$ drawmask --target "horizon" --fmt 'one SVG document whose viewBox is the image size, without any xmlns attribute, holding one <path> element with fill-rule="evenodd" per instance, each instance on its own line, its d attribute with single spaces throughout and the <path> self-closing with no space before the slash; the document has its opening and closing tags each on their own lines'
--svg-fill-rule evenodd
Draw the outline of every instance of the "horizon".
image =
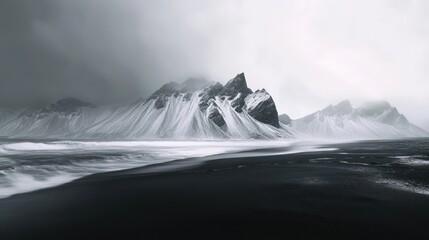
<svg viewBox="0 0 429 240">
<path fill-rule="evenodd" d="M 194 76 L 203 76 L 210 80 L 224 83 L 238 72 L 245 72 L 250 86 L 254 89 L 266 89 L 276 101 L 278 111 L 287 114 L 296 119 L 347 98 L 358 106 L 365 101 L 385 100 L 395 106 L 413 123 L 429 130 L 429 112 L 426 107 L 429 100 L 429 73 L 426 66 L 429 60 L 429 3 L 425 1 L 343 1 L 335 0 L 326 2 L 312 1 L 270 1 L 262 3 L 255 1 L 201 1 L 190 0 L 177 2 L 161 1 L 119 1 L 107 0 L 100 4 L 98 0 L 90 1 L 19 1 L 5 0 L 0 11 L 1 21 L 0 34 L 6 37 L 0 43 L 2 70 L 0 74 L 1 85 L 0 102 L 3 106 L 24 106 L 50 103 L 57 99 L 72 96 L 100 105 L 125 103 L 141 97 L 147 97 L 164 83 Z"/>
<path fill-rule="evenodd" d="M 69 96 L 48 102 L 34 106 L 28 108 L 33 110 L 43 108 L 57 103 L 63 100 L 68 99 L 73 99 L 85 102 L 86 103 L 93 104 L 97 107 L 109 107 L 122 106 L 130 104 L 141 99 L 147 100 L 153 93 L 161 88 L 165 85 L 171 83 L 182 84 L 190 80 L 199 80 L 204 81 L 208 83 L 205 87 L 219 83 L 225 86 L 227 82 L 234 78 L 224 81 L 219 81 L 211 80 L 207 78 L 199 76 L 192 76 L 180 81 L 172 81 L 165 83 L 161 85 L 150 94 L 145 97 L 141 97 L 131 100 L 127 102 L 123 102 L 119 104 L 115 104 L 99 105 L 89 101 L 72 96 Z M 382 99 L 378 100 L 361 100 L 358 105 L 357 103 L 349 99 L 344 99 L 337 102 L 331 103 L 312 112 L 306 113 L 301 116 L 295 117 L 286 112 L 282 112 L 278 110 L 278 116 L 285 114 L 291 118 L 291 120 L 297 120 L 305 117 L 317 112 L 321 111 L 326 108 L 331 106 L 335 106 L 342 103 L 346 101 L 350 103 L 351 107 L 355 110 L 356 109 L 368 107 L 370 105 L 382 103 L 387 103 L 391 107 L 397 109 L 399 113 L 404 115 L 410 123 L 415 125 L 419 127 L 428 132 L 429 132 L 429 128 L 424 127 L 426 126 L 421 126 L 415 123 L 406 116 L 403 112 L 390 102 L 386 100 Z M 274 101 L 276 105 L 277 109 L 279 109 L 278 104 L 275 98 L 271 95 L 270 91 L 265 89 L 266 88 L 255 89 L 248 85 L 248 78 L 246 77 L 246 73 L 243 72 L 235 74 L 237 75 L 244 74 L 247 85 L 253 92 L 264 89 L 270 94 Z M 8 108 L 17 110 L 20 109 L 26 109 L 26 107 L 20 107 L 16 108 Z M 7 107 L 3 107 L 7 109 Z"/>
<path fill-rule="evenodd" d="M 429 2 L 424 0 L 74 0 L 1 0 L 0 8 L 0 235 L 3 239 L 224 239 L 325 239 L 402 237 L 406 239 L 425 237 L 429 214 Z"/>
</svg>

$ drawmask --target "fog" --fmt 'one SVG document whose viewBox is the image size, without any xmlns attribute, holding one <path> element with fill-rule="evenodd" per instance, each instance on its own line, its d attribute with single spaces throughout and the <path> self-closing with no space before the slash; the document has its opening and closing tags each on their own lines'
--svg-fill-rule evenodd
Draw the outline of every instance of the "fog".
<svg viewBox="0 0 429 240">
<path fill-rule="evenodd" d="M 172 81 L 180 81 L 192 76 L 203 76 L 211 80 L 225 82 L 240 72 L 245 72 L 249 85 L 252 89 L 265 88 L 273 97 L 280 113 L 287 113 L 293 118 L 298 118 L 331 104 L 349 98 L 355 106 L 370 100 L 387 100 L 407 116 L 410 121 L 429 130 L 429 2 L 404 0 L 307 1 L 303 0 L 289 1 L 233 1 L 229 0 L 205 1 L 171 1 L 57 0 L 3 0 L 0 4 L 0 106 L 17 107 L 50 103 L 64 97 L 76 97 L 99 104 L 114 104 L 132 101 L 139 97 L 145 97 L 165 83 Z"/>
</svg>

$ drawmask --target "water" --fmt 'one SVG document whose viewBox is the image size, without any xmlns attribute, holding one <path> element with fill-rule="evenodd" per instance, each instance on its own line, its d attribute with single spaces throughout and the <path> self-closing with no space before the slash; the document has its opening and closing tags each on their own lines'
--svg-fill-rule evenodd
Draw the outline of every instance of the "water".
<svg viewBox="0 0 429 240">
<path fill-rule="evenodd" d="M 160 163 L 184 158 L 199 157 L 217 154 L 241 151 L 251 149 L 278 146 L 286 146 L 291 143 L 280 141 L 236 141 L 232 142 L 218 141 L 100 141 L 55 141 L 33 140 L 16 140 L 2 139 L 0 143 L 0 199 L 14 194 L 21 193 L 58 185 L 92 174 L 96 173 L 126 169 Z"/>
<path fill-rule="evenodd" d="M 331 152 L 326 159 L 312 159 L 312 161 L 327 165 L 342 165 L 346 170 L 357 171 L 361 172 L 362 178 L 373 184 L 396 190 L 419 194 L 429 195 L 429 138 L 417 138 L 419 139 L 363 141 L 352 143 L 336 145 L 338 151 Z"/>
<path fill-rule="evenodd" d="M 365 173 L 364 178 L 375 184 L 398 190 L 429 195 L 429 139 L 416 139 L 385 141 L 367 141 L 340 143 L 326 142 L 270 141 L 71 141 L 17 140 L 1 139 L 0 144 L 0 199 L 16 194 L 59 185 L 91 174 L 110 171 L 133 168 L 180 159 L 230 153 L 230 155 L 242 158 L 258 155 L 259 156 L 308 153 L 313 152 L 310 158 L 302 158 L 303 164 L 315 164 L 336 167 L 340 166 L 347 170 L 358 171 Z"/>
</svg>

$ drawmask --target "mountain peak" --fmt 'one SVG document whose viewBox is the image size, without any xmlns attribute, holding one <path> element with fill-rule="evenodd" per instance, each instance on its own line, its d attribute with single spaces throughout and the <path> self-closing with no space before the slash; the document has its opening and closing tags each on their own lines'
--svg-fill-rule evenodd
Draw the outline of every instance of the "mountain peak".
<svg viewBox="0 0 429 240">
<path fill-rule="evenodd" d="M 152 94 L 149 98 L 150 99 L 154 99 L 160 96 L 172 96 L 173 94 L 184 93 L 192 93 L 196 91 L 201 90 L 210 85 L 212 83 L 211 82 L 203 78 L 189 78 L 182 83 L 172 82 L 165 84 L 159 89 Z"/>
<path fill-rule="evenodd" d="M 336 107 L 340 107 L 343 108 L 341 107 L 351 108 L 352 106 L 350 100 L 346 99 L 347 100 L 344 100 L 340 102 L 336 105 Z"/>
<path fill-rule="evenodd" d="M 342 114 L 340 115 L 352 113 L 351 112 L 353 111 L 353 108 L 349 100 L 344 100 L 342 101 L 336 105 L 330 105 L 321 111 L 321 112 L 329 115 L 338 114 Z"/>
<path fill-rule="evenodd" d="M 174 94 L 179 88 L 179 84 L 175 82 L 172 82 L 165 84 L 159 89 L 152 94 L 149 98 L 149 99 L 153 99 L 161 95 L 169 95 L 169 96 Z"/>
<path fill-rule="evenodd" d="M 376 101 L 372 102 L 369 102 L 365 104 L 361 107 L 358 110 L 361 115 L 369 116 L 373 116 L 383 114 L 384 112 L 391 111 L 391 110 L 395 111 L 399 114 L 396 109 L 392 109 L 394 108 L 386 101 Z"/>
<path fill-rule="evenodd" d="M 275 103 L 269 93 L 264 89 L 262 89 L 250 94 L 244 99 L 245 105 L 249 115 L 261 122 L 267 124 L 271 125 L 278 128 L 280 127 L 279 122 L 279 118 Z"/>
<path fill-rule="evenodd" d="M 211 82 L 203 78 L 199 78 L 191 77 L 193 78 L 189 78 L 181 84 L 180 83 L 179 90 L 181 92 L 193 92 L 199 90 L 201 90 L 208 86 Z"/>
<path fill-rule="evenodd" d="M 344 114 L 351 113 L 353 110 L 353 108 L 349 100 L 344 100 L 342 101 L 335 106 L 333 107 L 335 108 L 337 112 L 344 113 Z"/>
<path fill-rule="evenodd" d="M 95 108 L 96 106 L 90 103 L 89 103 L 73 98 L 69 97 L 71 98 L 67 98 L 59 100 L 56 103 L 49 105 L 41 110 L 40 113 L 44 113 L 57 112 L 65 114 L 70 114 L 75 112 L 82 108 Z"/>
<path fill-rule="evenodd" d="M 220 95 L 225 96 L 230 100 L 234 100 L 231 105 L 237 112 L 241 112 L 244 105 L 244 100 L 248 95 L 252 93 L 252 90 L 247 87 L 246 79 L 245 78 L 244 73 L 240 73 L 235 77 L 227 82 L 227 83 L 223 88 L 222 93 L 221 91 Z"/>
<path fill-rule="evenodd" d="M 233 79 L 229 80 L 225 86 L 226 87 L 246 87 L 247 89 L 247 84 L 246 79 L 244 73 L 238 73 Z"/>
<path fill-rule="evenodd" d="M 245 94 L 246 95 L 252 93 L 252 92 L 247 86 L 247 84 L 244 73 L 239 73 L 241 74 L 237 74 L 236 77 L 235 77 L 227 82 L 227 83 L 224 87 L 224 95 L 230 96 L 234 96 L 234 97 L 239 93 Z"/>
<path fill-rule="evenodd" d="M 336 105 L 331 105 L 324 109 L 296 120 L 292 121 L 292 126 L 297 133 L 309 136 L 315 136 L 325 138 L 365 138 L 369 139 L 378 138 L 387 138 L 408 137 L 427 136 L 427 133 L 416 126 L 410 123 L 404 115 L 400 113 L 386 101 L 374 102 L 369 103 L 361 107 L 355 109 L 351 106 L 350 102 L 346 100 Z"/>
</svg>

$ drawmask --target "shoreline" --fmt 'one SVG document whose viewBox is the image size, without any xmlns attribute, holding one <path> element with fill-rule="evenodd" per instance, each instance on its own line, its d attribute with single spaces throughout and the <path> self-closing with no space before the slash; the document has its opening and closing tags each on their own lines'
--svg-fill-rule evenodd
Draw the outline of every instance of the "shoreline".
<svg viewBox="0 0 429 240">
<path fill-rule="evenodd" d="M 282 155 L 256 156 L 251 155 L 206 157 L 206 161 L 192 166 L 193 160 L 200 162 L 200 158 L 175 161 L 131 169 L 91 175 L 60 186 L 17 195 L 0 200 L 0 235 L 10 239 L 42 238 L 47 239 L 94 239 L 114 237 L 124 239 L 156 239 L 168 237 L 193 237 L 207 239 L 241 239 L 328 238 L 393 237 L 402 236 L 410 238 L 426 233 L 426 224 L 429 220 L 429 196 L 395 189 L 370 181 L 370 177 L 374 175 L 374 166 L 381 174 L 388 169 L 370 159 L 367 166 L 350 165 L 339 162 L 344 156 L 360 158 L 363 153 L 349 151 L 348 155 L 341 155 L 344 145 L 338 145 L 338 150 L 326 152 L 305 152 Z M 417 177 L 420 172 L 416 172 L 408 177 Z M 334 156 L 339 161 L 330 161 Z M 404 171 L 402 166 L 398 171 Z"/>
<path fill-rule="evenodd" d="M 291 142 L 269 142 L 265 141 L 258 143 L 253 141 L 225 142 L 219 141 L 215 142 L 199 141 L 180 142 L 176 141 L 151 142 L 133 141 L 107 142 L 93 141 L 89 142 L 73 141 L 62 141 L 48 142 L 41 140 L 36 142 L 27 141 L 7 142 L 0 145 L 0 186 L 0 198 L 9 197 L 13 195 L 61 185 L 95 173 L 123 170 L 178 160 L 245 151 L 254 148 L 271 148 L 290 147 Z"/>
</svg>

